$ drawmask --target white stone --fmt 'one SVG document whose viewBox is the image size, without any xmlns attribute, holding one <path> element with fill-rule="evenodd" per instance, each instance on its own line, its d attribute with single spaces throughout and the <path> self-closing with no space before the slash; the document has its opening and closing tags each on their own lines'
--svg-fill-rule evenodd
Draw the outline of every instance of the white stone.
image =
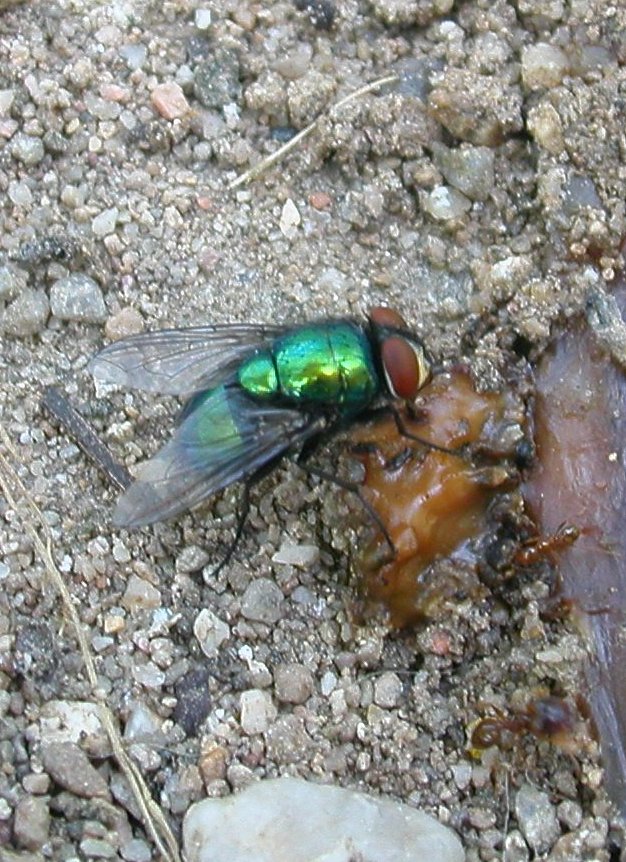
<svg viewBox="0 0 626 862">
<path fill-rule="evenodd" d="M 471 203 L 467 197 L 454 188 L 443 186 L 438 186 L 429 193 L 424 196 L 422 202 L 423 208 L 434 218 L 439 221 L 444 221 L 459 218 L 471 208 Z"/>
<path fill-rule="evenodd" d="M 252 785 L 241 794 L 221 799 L 208 799 L 193 805 L 184 819 L 183 830 L 184 854 L 187 862 L 348 862 L 358 859 L 368 862 L 411 862 L 463 862 L 463 848 L 454 833 L 430 816 L 399 802 L 371 797 L 360 793 L 292 778 L 282 778 L 262 781 Z"/>
<path fill-rule="evenodd" d="M 269 694 L 259 689 L 251 689 L 242 693 L 240 700 L 241 718 L 241 725 L 244 732 L 248 735 L 252 735 L 265 732 L 275 717 L 277 711 L 273 704 Z"/>
<path fill-rule="evenodd" d="M 295 544 L 285 543 L 280 548 L 272 557 L 272 562 L 304 568 L 308 568 L 318 562 L 320 554 L 318 546 L 305 544 L 299 545 Z"/>
<path fill-rule="evenodd" d="M 213 613 L 205 608 L 197 616 L 194 622 L 193 628 L 194 634 L 197 639 L 204 654 L 210 658 L 214 658 L 217 654 L 219 648 L 230 636 L 230 627 L 226 623 Z"/>
<path fill-rule="evenodd" d="M 279 225 L 282 234 L 289 239 L 293 238 L 297 234 L 297 230 L 301 222 L 301 216 L 293 200 L 289 198 L 285 202 L 281 214 Z"/>
</svg>

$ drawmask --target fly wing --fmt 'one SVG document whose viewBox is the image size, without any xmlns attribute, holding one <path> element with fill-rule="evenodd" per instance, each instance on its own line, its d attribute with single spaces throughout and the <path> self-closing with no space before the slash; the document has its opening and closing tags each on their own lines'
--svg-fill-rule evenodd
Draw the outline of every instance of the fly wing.
<svg viewBox="0 0 626 862">
<path fill-rule="evenodd" d="M 100 382 L 116 384 L 124 387 L 171 395 L 188 395 L 200 390 L 215 387 L 227 378 L 244 358 L 255 350 L 270 343 L 283 331 L 285 327 L 245 324 L 234 324 L 163 330 L 136 335 L 108 345 L 91 360 L 89 368 L 95 379 Z"/>
<path fill-rule="evenodd" d="M 170 441 L 156 455 L 141 466 L 138 478 L 119 499 L 114 516 L 115 526 L 138 527 L 167 519 L 190 508 L 228 485 L 248 477 L 289 450 L 299 448 L 308 439 L 323 430 L 325 420 L 312 418 L 297 411 L 260 405 L 235 388 L 223 386 L 211 392 L 183 421 Z"/>
</svg>

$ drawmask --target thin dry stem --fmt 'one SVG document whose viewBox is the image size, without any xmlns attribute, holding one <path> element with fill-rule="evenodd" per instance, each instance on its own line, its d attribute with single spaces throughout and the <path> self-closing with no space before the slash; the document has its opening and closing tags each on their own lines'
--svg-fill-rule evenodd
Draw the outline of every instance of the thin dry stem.
<svg viewBox="0 0 626 862">
<path fill-rule="evenodd" d="M 54 560 L 53 551 L 53 540 L 49 527 L 37 505 L 6 456 L 0 452 L 0 487 L 9 505 L 19 517 L 26 532 L 31 538 L 35 549 L 40 556 L 50 580 L 60 594 L 65 614 L 76 635 L 94 701 L 97 706 L 102 724 L 110 741 L 114 757 L 128 781 L 141 812 L 144 824 L 160 854 L 169 862 L 180 862 L 180 854 L 177 842 L 161 810 L 152 798 L 140 772 L 124 750 L 122 738 L 116 721 L 110 709 L 103 703 L 92 653 L 70 593 Z M 0 441 L 15 462 L 19 463 L 19 458 L 4 427 L 0 423 Z"/>
<path fill-rule="evenodd" d="M 376 80 L 349 94 L 337 102 L 319 116 L 308 126 L 303 129 L 285 144 L 272 154 L 249 169 L 232 182 L 229 187 L 234 189 L 254 179 L 281 160 L 315 130 L 322 117 L 332 115 L 339 111 L 350 102 L 367 94 L 385 85 L 397 82 L 400 78 L 395 73 Z"/>
</svg>

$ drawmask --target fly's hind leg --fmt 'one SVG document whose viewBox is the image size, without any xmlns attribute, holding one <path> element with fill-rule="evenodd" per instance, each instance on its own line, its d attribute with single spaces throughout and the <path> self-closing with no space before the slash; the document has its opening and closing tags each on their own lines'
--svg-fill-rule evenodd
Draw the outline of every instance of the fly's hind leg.
<svg viewBox="0 0 626 862">
<path fill-rule="evenodd" d="M 225 553 L 222 559 L 216 567 L 210 573 L 209 578 L 216 577 L 231 560 L 242 536 L 246 521 L 249 514 L 250 506 L 250 489 L 255 482 L 248 480 L 244 483 L 242 498 L 237 520 L 237 524 L 233 538 L 230 540 Z"/>
<path fill-rule="evenodd" d="M 216 575 L 230 562 L 235 552 L 243 533 L 244 527 L 250 511 L 250 492 L 251 488 L 265 477 L 271 473 L 279 459 L 272 459 L 270 462 L 264 465 L 248 477 L 243 484 L 243 492 L 238 517 L 237 524 L 234 535 L 229 543 L 223 558 L 214 570 L 211 572 L 209 577 Z"/>
</svg>

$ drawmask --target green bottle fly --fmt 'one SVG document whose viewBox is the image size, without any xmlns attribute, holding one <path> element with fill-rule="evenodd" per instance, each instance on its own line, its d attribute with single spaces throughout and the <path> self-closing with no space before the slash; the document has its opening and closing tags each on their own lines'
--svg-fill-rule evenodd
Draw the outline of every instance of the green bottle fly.
<svg viewBox="0 0 626 862">
<path fill-rule="evenodd" d="M 400 315 L 387 308 L 372 309 L 366 323 L 349 320 L 327 320 L 296 327 L 233 325 L 172 330 L 143 334 L 112 344 L 95 357 L 90 368 L 97 379 L 150 391 L 189 396 L 173 438 L 152 458 L 143 464 L 136 480 L 120 497 L 114 519 L 118 526 L 137 527 L 175 516 L 235 481 L 251 482 L 287 454 L 309 448 L 318 439 L 365 416 L 379 402 L 391 399 L 413 400 L 430 377 L 430 364 L 420 340 L 408 331 Z"/>
</svg>

